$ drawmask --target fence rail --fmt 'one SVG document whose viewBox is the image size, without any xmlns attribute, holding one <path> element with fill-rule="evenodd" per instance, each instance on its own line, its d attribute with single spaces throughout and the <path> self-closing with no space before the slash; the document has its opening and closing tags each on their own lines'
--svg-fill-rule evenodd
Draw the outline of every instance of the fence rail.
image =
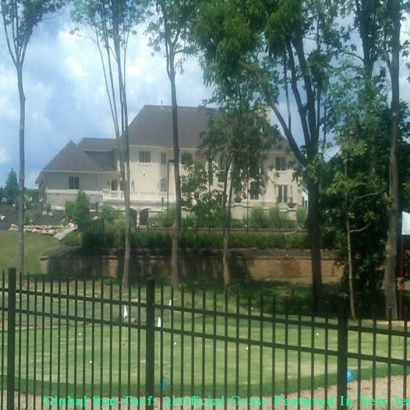
<svg viewBox="0 0 410 410">
<path fill-rule="evenodd" d="M 275 300 L 230 297 L 197 289 L 174 292 L 150 279 L 143 285 L 123 290 L 118 283 L 101 280 L 66 281 L 47 278 L 43 276 L 16 279 L 15 268 L 1 278 L 1 339 L 0 382 L 3 393 L 0 398 L 0 409 L 87 408 L 176 408 L 317 408 L 374 408 L 380 405 L 385 408 L 410 406 L 407 372 L 409 368 L 407 320 L 397 324 L 390 320 L 384 323 L 373 320 L 348 321 L 348 300 L 341 296 L 338 318 L 277 314 Z"/>
</svg>

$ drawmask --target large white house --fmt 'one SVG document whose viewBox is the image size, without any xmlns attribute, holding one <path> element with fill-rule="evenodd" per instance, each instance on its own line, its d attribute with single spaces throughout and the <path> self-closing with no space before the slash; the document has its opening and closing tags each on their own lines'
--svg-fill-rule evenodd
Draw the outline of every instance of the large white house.
<svg viewBox="0 0 410 410">
<path fill-rule="evenodd" d="M 120 208 L 124 205 L 123 193 L 120 189 L 120 175 L 117 145 L 115 139 L 85 138 L 77 144 L 69 142 L 41 172 L 36 181 L 42 198 L 54 207 L 64 207 L 66 201 L 75 199 L 79 189 L 86 191 L 91 203 L 108 204 Z M 175 203 L 175 195 L 171 107 L 146 105 L 129 125 L 130 144 L 131 206 L 139 215 L 166 210 L 168 205 Z M 289 165 L 294 158 L 284 138 L 273 148 L 263 166 L 267 176 L 263 194 L 248 194 L 245 200 L 234 203 L 233 217 L 242 218 L 250 208 L 255 206 L 267 208 L 278 206 L 292 217 L 298 207 L 306 205 L 301 184 L 293 179 L 293 170 Z M 179 137 L 181 156 L 181 174 L 184 175 L 184 163 L 187 158 L 196 158 L 201 135 L 208 130 L 208 110 L 204 108 L 178 107 Z M 141 217 L 141 223 L 147 219 Z"/>
</svg>

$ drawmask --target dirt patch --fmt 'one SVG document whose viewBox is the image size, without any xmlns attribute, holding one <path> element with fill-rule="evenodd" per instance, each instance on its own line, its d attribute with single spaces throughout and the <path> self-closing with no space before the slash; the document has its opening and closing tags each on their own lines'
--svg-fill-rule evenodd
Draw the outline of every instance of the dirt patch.
<svg viewBox="0 0 410 410">
<path fill-rule="evenodd" d="M 182 398 L 184 405 L 176 404 L 171 408 L 176 409 L 210 410 L 214 409 L 241 410 L 262 408 L 267 410 L 272 409 L 285 410 L 298 407 L 298 400 L 301 404 L 299 408 L 312 408 L 309 400 L 316 399 L 314 408 L 326 408 L 322 401 L 326 399 L 328 404 L 328 409 L 336 409 L 338 397 L 336 386 L 330 386 L 326 391 L 322 388 L 316 389 L 311 396 L 311 391 L 302 391 L 299 395 L 295 393 L 290 394 L 286 397 L 278 394 L 275 398 L 257 397 L 248 398 L 236 396 L 227 397 L 223 405 L 220 397 L 216 397 L 218 401 L 214 407 L 205 402 L 204 405 L 187 405 L 186 396 Z M 403 400 L 404 376 L 393 376 L 390 380 L 386 378 L 375 379 L 375 389 L 372 380 L 364 380 L 359 383 L 355 381 L 349 383 L 347 397 L 350 401 L 343 399 L 347 409 L 358 409 L 360 404 L 360 409 L 366 410 L 371 409 L 386 409 L 389 401 L 392 408 L 400 408 L 404 405 L 397 400 Z M 43 397 L 21 394 L 19 399 L 19 394 L 15 391 L 15 407 L 20 403 L 19 410 L 35 410 L 44 407 L 55 410 L 66 408 L 66 406 L 53 403 L 53 398 L 43 404 Z M 107 404 L 105 408 L 113 410 L 128 409 L 137 409 L 146 410 L 146 405 L 137 405 L 137 400 L 142 398 L 132 396 L 128 401 L 128 406 L 124 398 L 113 398 L 111 405 Z M 81 404 L 69 406 L 73 408 L 94 409 L 102 408 L 102 402 L 100 397 L 100 405 L 92 404 L 93 399 L 89 397 L 79 397 Z M 154 399 L 154 409 L 160 409 L 163 403 L 162 409 L 170 409 L 169 403 L 173 401 L 171 397 L 158 398 Z M 7 398 L 7 392 L 3 390 L 3 401 L 5 406 Z M 68 399 L 62 394 L 59 399 Z M 407 397 L 408 401 L 407 405 L 410 405 L 410 397 Z M 121 404 L 113 402 L 120 400 Z M 391 391 L 387 391 L 389 384 Z M 192 399 L 188 396 L 188 401 Z M 178 403 L 180 398 L 176 398 Z M 372 404 L 372 399 L 376 401 Z"/>
</svg>

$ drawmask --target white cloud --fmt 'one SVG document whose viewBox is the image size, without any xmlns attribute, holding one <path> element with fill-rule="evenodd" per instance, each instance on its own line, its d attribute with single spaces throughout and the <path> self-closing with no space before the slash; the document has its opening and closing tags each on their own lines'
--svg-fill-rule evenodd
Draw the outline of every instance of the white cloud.
<svg viewBox="0 0 410 410">
<path fill-rule="evenodd" d="M 0 150 L 0 164 L 6 164 L 10 161 L 10 157 L 5 147 L 1 147 Z"/>
</svg>

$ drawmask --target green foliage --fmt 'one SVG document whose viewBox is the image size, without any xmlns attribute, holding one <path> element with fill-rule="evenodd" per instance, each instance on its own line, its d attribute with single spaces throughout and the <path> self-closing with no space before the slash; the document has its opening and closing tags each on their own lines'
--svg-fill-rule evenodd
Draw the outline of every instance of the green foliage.
<svg viewBox="0 0 410 410">
<path fill-rule="evenodd" d="M 256 208 L 252 208 L 250 213 L 249 220 L 250 226 L 251 228 L 260 229 L 269 228 L 272 226 L 271 222 L 272 222 L 268 215 L 263 208 L 259 207 L 254 207 Z"/>
<path fill-rule="evenodd" d="M 75 205 L 75 201 L 66 201 L 65 206 L 65 211 L 67 216 L 69 220 L 73 220 L 74 211 Z"/>
<path fill-rule="evenodd" d="M 4 189 L 4 197 L 5 197 L 8 204 L 12 205 L 16 205 L 19 193 L 19 186 L 17 177 L 16 173 L 12 168 L 8 175 Z"/>
<path fill-rule="evenodd" d="M 67 246 L 81 246 L 82 244 L 82 234 L 76 231 L 72 231 L 66 235 L 62 241 L 63 244 Z"/>
<path fill-rule="evenodd" d="M 77 224 L 79 231 L 83 231 L 91 221 L 90 208 L 89 201 L 84 191 L 80 190 L 77 195 L 76 201 L 66 201 L 66 213 L 69 219 L 70 219 Z"/>
<path fill-rule="evenodd" d="M 298 207 L 296 210 L 296 219 L 297 227 L 301 229 L 306 229 L 307 215 L 307 208 L 302 207 Z"/>
<path fill-rule="evenodd" d="M 222 227 L 222 194 L 220 190 L 213 187 L 213 176 L 216 172 L 216 167 L 211 164 L 207 166 L 200 162 L 193 162 L 185 166 L 186 175 L 182 176 L 181 181 L 182 203 L 193 216 L 194 220 L 193 227 Z"/>
<path fill-rule="evenodd" d="M 260 234 L 256 233 L 235 232 L 230 235 L 229 244 L 230 248 L 284 249 L 305 249 L 309 247 L 308 236 L 304 233 L 283 234 L 285 233 L 264 233 Z M 125 241 L 124 230 L 121 232 L 108 232 L 96 234 L 89 232 L 85 232 L 81 233 L 73 232 L 67 235 L 64 240 L 64 244 L 68 246 L 77 246 L 81 245 L 85 250 L 90 251 L 102 248 L 123 248 Z M 131 245 L 133 252 L 146 249 L 153 253 L 170 254 L 172 244 L 170 234 L 166 232 L 133 231 L 131 235 Z M 180 249 L 220 250 L 223 246 L 223 240 L 222 233 L 218 232 L 204 233 L 191 230 L 181 230 L 179 237 L 179 243 Z"/>
<path fill-rule="evenodd" d="M 175 223 L 176 217 L 176 209 L 175 205 L 171 205 L 168 210 L 164 210 L 163 212 L 155 214 L 156 215 L 150 215 L 149 220 L 149 226 L 154 228 L 157 227 L 166 228 L 170 227 Z"/>
<path fill-rule="evenodd" d="M 364 101 L 360 103 L 350 96 L 349 101 L 342 100 L 338 108 L 340 111 L 339 116 L 345 119 L 338 125 L 340 152 L 329 162 L 324 181 L 324 194 L 321 207 L 326 210 L 324 246 L 338 249 L 336 255 L 340 263 L 346 266 L 348 257 L 346 224 L 348 218 L 351 232 L 351 245 L 355 298 L 366 304 L 380 303 L 377 297 L 382 284 L 385 261 L 384 257 L 386 243 L 387 217 L 385 192 L 389 182 L 389 160 L 391 123 L 388 106 L 380 96 L 375 95 L 376 91 L 367 87 L 359 90 L 357 98 Z M 407 164 L 410 157 L 410 146 L 408 142 L 410 127 L 407 119 L 408 115 L 406 109 L 402 106 L 401 117 L 401 125 L 402 137 L 399 142 L 398 155 L 398 165 L 402 182 L 410 180 L 410 176 Z M 410 203 L 406 195 L 405 184 L 401 184 L 400 201 L 403 211 L 409 208 Z M 370 101 L 367 97 L 371 90 L 374 96 Z M 347 288 L 347 280 L 343 283 Z M 354 84 L 349 80 L 350 85 Z"/>
<path fill-rule="evenodd" d="M 104 204 L 101 210 L 101 216 L 106 222 L 110 224 L 114 223 L 115 220 L 118 220 L 124 218 L 123 212 L 119 210 L 115 209 L 111 206 L 106 204 Z"/>
<path fill-rule="evenodd" d="M 297 224 L 296 222 L 290 219 L 288 213 L 281 211 L 280 207 L 276 206 L 271 208 L 267 212 L 262 208 L 252 208 L 250 214 L 249 220 L 250 228 L 257 229 L 295 229 Z"/>
</svg>

